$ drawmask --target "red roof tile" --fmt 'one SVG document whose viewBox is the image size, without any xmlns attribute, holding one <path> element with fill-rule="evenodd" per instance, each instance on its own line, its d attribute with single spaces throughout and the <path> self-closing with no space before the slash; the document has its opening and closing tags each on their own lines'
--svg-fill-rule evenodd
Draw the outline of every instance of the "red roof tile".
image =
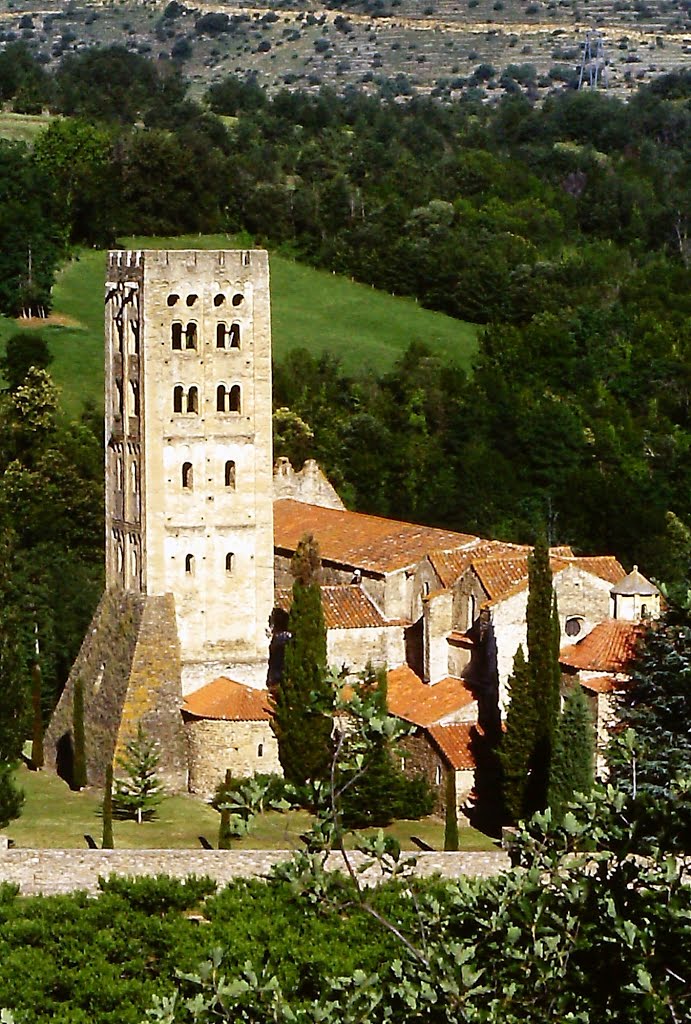
<svg viewBox="0 0 691 1024">
<path fill-rule="evenodd" d="M 475 542 L 474 536 L 347 511 L 306 504 L 289 499 L 279 499 L 274 502 L 274 540 L 277 549 L 292 552 L 306 533 L 312 533 L 319 544 L 321 557 L 324 561 L 383 574 L 417 564 L 429 551 L 461 548 Z"/>
<path fill-rule="evenodd" d="M 587 690 L 597 693 L 608 693 L 624 689 L 625 683 L 621 680 L 618 681 L 610 676 L 599 676 L 579 680 L 581 687 Z"/>
<path fill-rule="evenodd" d="M 528 557 L 530 549 L 510 555 L 496 555 L 472 561 L 473 568 L 488 596 L 488 600 L 492 602 L 503 599 L 525 588 L 528 584 Z M 550 567 L 554 575 L 572 566 L 610 583 L 622 578 L 624 569 L 614 556 L 582 556 L 566 557 L 552 553 L 550 560 Z"/>
<path fill-rule="evenodd" d="M 321 586 L 322 604 L 326 628 L 331 629 L 362 628 L 380 627 L 390 625 L 365 591 L 360 586 L 344 584 Z M 277 588 L 275 594 L 275 605 L 288 613 L 292 603 L 292 588 Z"/>
<path fill-rule="evenodd" d="M 450 715 L 459 711 L 474 701 L 474 696 L 461 680 L 448 677 L 433 685 L 426 685 L 409 666 L 405 665 L 388 671 L 387 678 L 388 709 L 391 714 L 422 727 L 427 727 Z"/>
<path fill-rule="evenodd" d="M 220 677 L 187 696 L 182 707 L 183 712 L 197 718 L 204 718 L 231 721 L 265 721 L 271 718 L 268 690 L 254 689 L 224 677 Z"/>
<path fill-rule="evenodd" d="M 486 540 L 477 537 L 474 543 L 464 548 L 453 550 L 437 550 L 429 553 L 429 559 L 443 586 L 447 588 L 453 585 L 463 574 L 475 559 L 493 555 L 507 554 L 528 550 L 521 546 L 498 541 Z"/>
<path fill-rule="evenodd" d="M 635 654 L 637 642 L 645 632 L 646 627 L 638 622 L 608 619 L 599 624 L 581 640 L 575 644 L 563 648 L 560 653 L 560 663 L 565 666 L 582 670 L 609 673 L 626 672 Z"/>
<path fill-rule="evenodd" d="M 476 764 L 472 748 L 473 737 L 477 735 L 477 727 L 472 724 L 461 723 L 449 725 L 432 725 L 426 730 L 436 744 L 447 761 L 455 770 L 474 769 Z"/>
</svg>

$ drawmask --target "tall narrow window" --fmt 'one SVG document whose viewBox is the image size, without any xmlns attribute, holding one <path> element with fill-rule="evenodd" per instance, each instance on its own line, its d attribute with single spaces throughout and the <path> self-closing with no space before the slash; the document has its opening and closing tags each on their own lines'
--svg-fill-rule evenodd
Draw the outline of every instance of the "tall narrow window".
<svg viewBox="0 0 691 1024">
<path fill-rule="evenodd" d="M 183 407 L 183 396 L 184 390 L 182 386 L 179 385 L 174 388 L 173 397 L 173 409 L 174 413 L 182 413 Z"/>
<path fill-rule="evenodd" d="M 197 324 L 193 322 L 188 322 L 185 333 L 185 348 L 189 350 L 193 350 L 197 348 Z"/>
<path fill-rule="evenodd" d="M 241 411 L 241 390 L 239 385 L 234 385 L 230 391 L 229 412 L 240 413 Z"/>
<path fill-rule="evenodd" d="M 136 462 L 131 462 L 131 489 L 133 494 L 136 495 L 139 490 L 139 477 L 138 466 Z"/>
<path fill-rule="evenodd" d="M 116 489 L 121 491 L 123 489 L 124 479 L 123 463 L 122 458 L 118 456 L 116 459 Z"/>
<path fill-rule="evenodd" d="M 198 414 L 198 388 L 195 386 L 191 386 L 187 395 L 187 413 Z"/>
<path fill-rule="evenodd" d="M 130 380 L 129 385 L 130 400 L 129 407 L 129 414 L 133 416 L 139 416 L 140 412 L 139 387 L 137 382 Z"/>
<path fill-rule="evenodd" d="M 116 393 L 115 392 L 116 401 L 116 405 L 115 414 L 122 416 L 123 410 L 123 389 L 122 382 L 116 379 L 115 383 Z"/>
<path fill-rule="evenodd" d="M 193 467 L 191 462 L 185 462 L 182 466 L 182 487 L 186 489 L 192 489 L 193 485 Z"/>
<path fill-rule="evenodd" d="M 193 554 L 187 554 L 185 557 L 185 573 L 188 575 L 194 575 L 194 562 L 195 562 Z"/>
<path fill-rule="evenodd" d="M 183 327 L 182 323 L 175 321 L 171 327 L 171 341 L 173 350 L 182 350 L 182 343 Z"/>
<path fill-rule="evenodd" d="M 236 463 L 231 460 L 225 462 L 225 487 L 234 490 L 236 485 Z"/>
<path fill-rule="evenodd" d="M 240 348 L 240 324 L 235 322 L 231 324 L 229 331 L 230 347 L 236 349 Z"/>
<path fill-rule="evenodd" d="M 262 743 L 259 743 L 257 747 L 257 756 L 259 757 L 263 757 L 264 748 Z"/>
<path fill-rule="evenodd" d="M 129 320 L 130 332 L 130 354 L 139 354 L 139 336 L 140 326 L 138 320 Z"/>
<path fill-rule="evenodd" d="M 227 403 L 228 394 L 224 385 L 220 383 L 217 388 L 217 412 L 226 412 L 228 408 Z"/>
<path fill-rule="evenodd" d="M 230 574 L 233 572 L 234 564 L 234 553 L 230 552 L 226 554 L 225 561 L 225 565 L 226 573 Z"/>
<path fill-rule="evenodd" d="M 225 348 L 226 340 L 227 329 L 225 323 L 218 323 L 216 329 L 216 347 L 221 349 Z"/>
</svg>

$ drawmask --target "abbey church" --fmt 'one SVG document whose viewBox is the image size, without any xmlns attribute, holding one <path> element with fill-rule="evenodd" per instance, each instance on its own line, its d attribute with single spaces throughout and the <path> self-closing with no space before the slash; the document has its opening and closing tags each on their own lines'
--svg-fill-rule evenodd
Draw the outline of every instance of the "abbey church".
<svg viewBox="0 0 691 1024">
<path fill-rule="evenodd" d="M 517 645 L 524 643 L 529 548 L 348 511 L 314 462 L 299 469 L 272 457 L 271 339 L 268 254 L 264 251 L 119 251 L 109 253 L 105 294 L 106 588 L 46 735 L 46 763 L 62 770 L 71 757 L 74 690 L 78 679 L 84 695 L 87 772 L 90 784 L 102 784 L 107 763 L 117 762 L 139 725 L 159 743 L 161 778 L 169 789 L 210 796 L 229 767 L 235 776 L 281 770 L 270 722 L 269 685 L 280 685 L 280 658 L 291 597 L 290 558 L 307 532 L 318 540 L 322 561 L 322 591 L 330 663 L 355 674 L 369 663 L 387 666 L 389 710 L 412 725 L 403 760 L 443 791 L 443 775 L 454 771 L 461 806 L 473 787 L 473 739 L 487 717 L 507 710 L 507 682 Z M 603 670 L 584 671 L 599 712 L 604 695 L 614 690 L 643 618 L 659 615 L 660 594 L 638 571 L 628 574 L 613 556 L 578 557 L 567 547 L 550 551 L 561 622 L 564 671 L 572 674 L 588 662 L 584 647 L 589 637 L 617 635 L 610 659 L 598 648 Z"/>
</svg>

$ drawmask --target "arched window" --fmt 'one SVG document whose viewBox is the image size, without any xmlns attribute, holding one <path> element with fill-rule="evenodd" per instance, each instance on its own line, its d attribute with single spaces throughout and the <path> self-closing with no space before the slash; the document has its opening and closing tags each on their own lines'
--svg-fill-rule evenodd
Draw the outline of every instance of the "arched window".
<svg viewBox="0 0 691 1024">
<path fill-rule="evenodd" d="M 196 303 L 198 296 L 195 294 L 189 294 L 186 298 L 186 303 L 188 307 L 192 306 Z"/>
<path fill-rule="evenodd" d="M 240 349 L 240 324 L 236 322 L 231 324 L 229 331 L 230 348 Z"/>
<path fill-rule="evenodd" d="M 174 388 L 173 399 L 173 409 L 174 413 L 182 413 L 183 409 L 183 398 L 184 390 L 182 386 L 179 385 Z"/>
<path fill-rule="evenodd" d="M 233 385 L 230 391 L 229 400 L 229 411 L 235 413 L 241 413 L 241 390 L 239 385 Z"/>
<path fill-rule="evenodd" d="M 242 304 L 244 297 L 241 293 L 235 293 L 232 298 L 232 305 L 236 307 Z"/>
<path fill-rule="evenodd" d="M 137 550 L 135 546 L 133 545 L 130 550 L 130 562 L 132 579 L 136 581 L 138 574 L 138 561 Z"/>
<path fill-rule="evenodd" d="M 257 747 L 257 756 L 259 757 L 263 757 L 264 747 L 262 743 L 259 743 Z"/>
<path fill-rule="evenodd" d="M 182 466 L 182 487 L 188 489 L 192 489 L 193 485 L 193 467 L 191 462 L 184 462 Z"/>
<path fill-rule="evenodd" d="M 221 293 L 214 295 L 213 301 L 213 305 L 216 307 L 223 305 L 225 301 L 225 295 Z"/>
<path fill-rule="evenodd" d="M 116 548 L 117 570 L 118 574 L 122 574 L 124 569 L 124 549 L 122 540 L 118 538 Z"/>
<path fill-rule="evenodd" d="M 172 293 L 167 297 L 167 305 L 170 307 L 174 306 L 178 302 L 179 298 L 178 294 Z"/>
<path fill-rule="evenodd" d="M 219 350 L 225 348 L 226 340 L 227 329 L 225 323 L 217 323 L 216 332 L 216 346 Z"/>
<path fill-rule="evenodd" d="M 194 322 L 189 322 L 186 327 L 185 334 L 185 348 L 188 350 L 196 350 L 197 346 L 197 324 Z"/>
<path fill-rule="evenodd" d="M 198 388 L 195 386 L 191 386 L 187 395 L 187 413 L 198 414 Z"/>
<path fill-rule="evenodd" d="M 130 380 L 129 383 L 129 393 L 130 397 L 129 410 L 129 414 L 133 416 L 139 416 L 140 412 L 139 389 L 137 382 Z"/>
<path fill-rule="evenodd" d="M 183 327 L 182 323 L 175 321 L 171 326 L 171 341 L 173 350 L 182 350 L 182 343 Z"/>
<path fill-rule="evenodd" d="M 116 379 L 115 384 L 115 395 L 116 403 L 115 414 L 122 416 L 123 408 L 123 391 L 122 382 Z"/>
<path fill-rule="evenodd" d="M 234 555 L 232 552 L 228 552 L 225 557 L 225 565 L 226 573 L 230 574 L 233 572 L 234 564 Z"/>
<path fill-rule="evenodd" d="M 236 463 L 229 459 L 225 464 L 225 487 L 234 490 L 236 486 Z"/>
<path fill-rule="evenodd" d="M 124 476 L 123 463 L 122 459 L 119 455 L 116 459 L 116 489 L 121 491 L 123 489 L 124 481 Z"/>
<path fill-rule="evenodd" d="M 129 320 L 130 332 L 130 348 L 129 350 L 131 354 L 139 354 L 139 336 L 140 326 L 138 320 Z"/>
<path fill-rule="evenodd" d="M 435 772 L 435 783 L 438 787 L 441 783 L 442 779 L 442 771 L 441 766 L 437 765 Z"/>
<path fill-rule="evenodd" d="M 185 557 L 185 573 L 188 575 L 194 575 L 194 568 L 195 560 L 193 554 L 187 554 Z"/>
<path fill-rule="evenodd" d="M 217 388 L 217 412 L 224 412 L 228 411 L 228 394 L 224 385 L 220 383 Z"/>
</svg>

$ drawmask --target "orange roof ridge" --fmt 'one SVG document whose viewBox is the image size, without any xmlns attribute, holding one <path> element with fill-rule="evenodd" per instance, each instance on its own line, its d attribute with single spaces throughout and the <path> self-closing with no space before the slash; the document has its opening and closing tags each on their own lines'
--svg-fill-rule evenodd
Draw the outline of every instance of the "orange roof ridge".
<svg viewBox="0 0 691 1024">
<path fill-rule="evenodd" d="M 361 586 L 354 584 L 329 584 L 320 586 L 325 623 L 328 629 L 367 628 L 384 627 L 399 624 L 398 620 L 392 621 L 387 619 L 367 592 Z M 280 587 L 275 589 L 275 606 L 288 613 L 292 603 L 292 591 L 290 587 Z"/>
<path fill-rule="evenodd" d="M 427 732 L 454 770 L 474 769 L 477 765 L 472 748 L 473 740 L 480 734 L 475 724 L 467 723 L 457 723 L 459 724 L 441 725 L 436 724 L 427 728 Z"/>
<path fill-rule="evenodd" d="M 264 689 L 255 689 L 225 677 L 221 676 L 185 697 L 182 707 L 183 712 L 194 717 L 230 721 L 268 721 L 271 717 L 268 691 Z"/>
<path fill-rule="evenodd" d="M 560 653 L 560 663 L 564 666 L 581 670 L 608 673 L 626 672 L 635 656 L 638 642 L 648 628 L 643 623 L 629 620 L 606 619 L 594 627 L 588 634 L 575 644 L 563 648 Z"/>
<path fill-rule="evenodd" d="M 476 699 L 462 679 L 447 677 L 432 685 L 426 685 L 408 665 L 403 665 L 387 672 L 387 685 L 388 707 L 391 714 L 422 727 L 426 727 L 458 712 Z"/>
</svg>

